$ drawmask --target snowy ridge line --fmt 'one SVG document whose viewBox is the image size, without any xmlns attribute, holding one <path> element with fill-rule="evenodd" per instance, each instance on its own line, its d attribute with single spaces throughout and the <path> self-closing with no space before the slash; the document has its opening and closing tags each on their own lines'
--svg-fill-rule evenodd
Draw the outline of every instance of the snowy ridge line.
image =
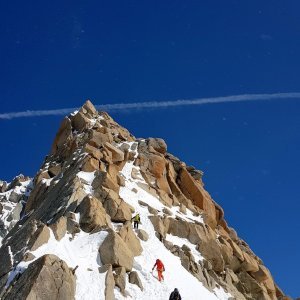
<svg viewBox="0 0 300 300">
<path fill-rule="evenodd" d="M 211 104 L 224 103 L 243 102 L 260 101 L 273 100 L 296 99 L 300 100 L 300 92 L 288 92 L 284 93 L 276 93 L 254 94 L 248 94 L 232 95 L 216 97 L 199 98 L 191 99 L 182 99 L 166 101 L 154 101 L 123 103 L 107 104 L 99 105 L 95 105 L 96 108 L 100 110 L 111 111 L 117 111 L 139 109 L 157 109 L 162 108 L 182 106 L 199 105 Z M 42 110 L 29 110 L 17 112 L 12 112 L 4 113 L 0 114 L 0 119 L 5 120 L 24 117 L 34 117 L 51 116 L 65 115 L 77 110 L 79 108 L 60 108 L 62 109 Z"/>
</svg>

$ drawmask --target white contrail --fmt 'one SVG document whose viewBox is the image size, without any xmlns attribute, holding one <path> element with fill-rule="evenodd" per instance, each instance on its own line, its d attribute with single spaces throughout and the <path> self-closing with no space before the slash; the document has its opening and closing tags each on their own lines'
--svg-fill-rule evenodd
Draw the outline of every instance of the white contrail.
<svg viewBox="0 0 300 300">
<path fill-rule="evenodd" d="M 110 104 L 96 105 L 96 109 L 107 111 L 116 111 L 137 109 L 158 108 L 162 108 L 182 106 L 211 104 L 222 103 L 238 102 L 255 101 L 274 100 L 295 99 L 300 99 L 300 92 L 293 92 L 291 93 L 284 93 L 262 94 L 250 94 L 234 95 L 218 97 L 203 98 L 191 99 L 187 99 L 167 101 L 154 101 L 144 102 L 124 103 Z M 4 113 L 0 114 L 0 119 L 10 119 L 24 117 L 46 116 L 55 115 L 65 115 L 76 110 L 78 108 L 63 108 L 65 109 L 43 110 L 30 110 L 19 112 L 14 112 Z"/>
</svg>

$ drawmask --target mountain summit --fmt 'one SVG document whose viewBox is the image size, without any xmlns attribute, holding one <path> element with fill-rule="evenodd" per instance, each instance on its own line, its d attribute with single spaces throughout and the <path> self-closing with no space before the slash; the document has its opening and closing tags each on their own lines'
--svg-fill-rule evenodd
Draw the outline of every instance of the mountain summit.
<svg viewBox="0 0 300 300">
<path fill-rule="evenodd" d="M 105 112 L 98 112 L 88 100 L 79 110 L 64 118 L 53 143 L 50 153 L 33 179 L 20 175 L 10 183 L 0 182 L 0 299 L 57 299 L 62 300 L 73 299 L 104 300 L 121 299 L 168 299 L 173 289 L 177 287 L 183 299 L 251 299 L 262 300 L 289 299 L 274 282 L 271 274 L 262 261 L 225 221 L 223 209 L 215 202 L 204 188 L 201 171 L 189 166 L 168 152 L 166 143 L 160 138 L 137 139 L 124 128 L 118 124 Z M 151 271 L 158 258 L 164 263 L 164 281 L 158 280 L 156 271 Z M 132 221 L 136 221 L 137 228 L 133 228 Z"/>
</svg>

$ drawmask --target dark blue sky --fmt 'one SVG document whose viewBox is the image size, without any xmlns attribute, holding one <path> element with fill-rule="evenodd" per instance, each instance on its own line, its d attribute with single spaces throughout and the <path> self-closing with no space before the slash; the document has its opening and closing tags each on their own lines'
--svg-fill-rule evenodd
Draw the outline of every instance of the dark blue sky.
<svg viewBox="0 0 300 300">
<path fill-rule="evenodd" d="M 80 106 L 88 97 L 96 104 L 154 100 L 170 100 L 220 96 L 249 93 L 300 92 L 300 40 L 299 1 L 174 1 L 58 1 L 46 2 L 17 1 L 1 2 L 0 92 L 1 102 L 0 113 L 36 109 L 51 109 Z M 227 220 L 250 245 L 270 269 L 280 287 L 293 297 L 299 296 L 300 243 L 299 237 L 300 102 L 296 99 L 270 102 L 220 104 L 204 106 L 112 113 L 114 118 L 138 137 L 161 137 L 166 140 L 170 152 L 205 172 L 206 187 L 216 201 L 224 207 Z M 1 120 L 0 178 L 9 181 L 20 172 L 33 176 L 48 152 L 62 117 L 43 117 Z"/>
</svg>

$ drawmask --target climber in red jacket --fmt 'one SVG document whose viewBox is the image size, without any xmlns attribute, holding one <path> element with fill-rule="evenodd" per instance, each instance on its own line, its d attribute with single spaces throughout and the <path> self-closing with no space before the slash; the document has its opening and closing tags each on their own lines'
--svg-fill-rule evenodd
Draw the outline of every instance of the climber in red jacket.
<svg viewBox="0 0 300 300">
<path fill-rule="evenodd" d="M 162 273 L 166 270 L 165 269 L 164 265 L 161 260 L 157 259 L 156 258 L 156 262 L 153 267 L 152 270 L 153 271 L 155 267 L 156 267 L 158 274 L 158 279 L 161 283 L 161 280 L 164 280 L 164 277 Z"/>
</svg>

